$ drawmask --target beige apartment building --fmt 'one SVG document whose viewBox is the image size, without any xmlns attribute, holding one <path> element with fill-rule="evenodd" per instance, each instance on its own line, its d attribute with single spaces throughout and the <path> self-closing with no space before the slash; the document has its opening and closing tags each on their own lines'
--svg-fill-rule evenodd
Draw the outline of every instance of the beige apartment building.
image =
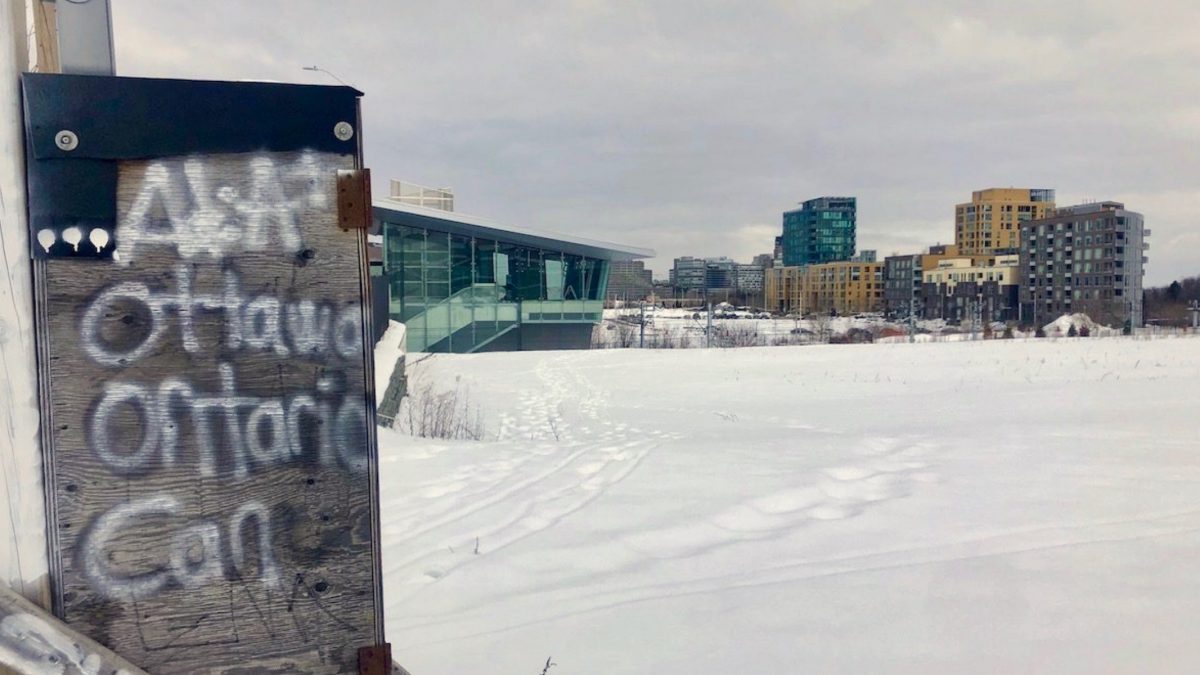
<svg viewBox="0 0 1200 675">
<path fill-rule="evenodd" d="M 965 282 L 981 283 L 986 281 L 995 282 L 1002 286 L 1018 285 L 1017 273 L 1020 261 L 1019 254 L 1010 254 L 981 261 L 970 257 L 947 258 L 938 262 L 935 268 L 923 272 L 923 283 L 944 286 L 952 291 L 958 283 Z"/>
<path fill-rule="evenodd" d="M 769 309 L 785 313 L 820 314 L 835 313 L 841 315 L 883 311 L 883 262 L 840 261 L 806 266 L 780 267 L 766 270 L 764 289 L 766 303 Z"/>
<path fill-rule="evenodd" d="M 991 188 L 972 192 L 972 201 L 956 205 L 955 214 L 955 241 L 960 255 L 989 255 L 997 253 L 1018 252 L 1020 245 L 1021 223 L 1054 214 L 1055 191 L 1050 189 L 1006 188 Z"/>
</svg>

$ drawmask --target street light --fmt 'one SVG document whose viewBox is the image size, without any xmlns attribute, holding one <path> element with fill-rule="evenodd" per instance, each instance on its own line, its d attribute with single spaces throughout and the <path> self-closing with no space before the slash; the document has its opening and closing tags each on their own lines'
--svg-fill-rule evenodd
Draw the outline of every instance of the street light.
<svg viewBox="0 0 1200 675">
<path fill-rule="evenodd" d="M 343 85 L 348 87 L 352 86 L 333 73 L 325 69 L 315 65 L 310 66 L 303 66 L 301 70 L 323 73 L 331 77 Z"/>
</svg>

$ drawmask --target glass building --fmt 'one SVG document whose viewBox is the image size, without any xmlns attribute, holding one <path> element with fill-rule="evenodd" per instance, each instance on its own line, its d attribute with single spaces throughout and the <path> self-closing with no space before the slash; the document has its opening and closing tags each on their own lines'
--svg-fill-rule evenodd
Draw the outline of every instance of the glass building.
<svg viewBox="0 0 1200 675">
<path fill-rule="evenodd" d="M 782 250 L 783 266 L 801 266 L 848 260 L 854 255 L 856 244 L 856 197 L 821 197 L 803 202 L 800 209 L 784 212 L 783 217 Z"/>
<path fill-rule="evenodd" d="M 601 320 L 610 261 L 653 257 L 654 251 L 507 227 L 473 217 L 380 199 L 374 203 L 374 217 L 383 234 L 383 273 L 387 280 L 389 317 L 407 326 L 407 347 L 410 352 L 455 352 L 589 348 L 593 326 Z"/>
</svg>

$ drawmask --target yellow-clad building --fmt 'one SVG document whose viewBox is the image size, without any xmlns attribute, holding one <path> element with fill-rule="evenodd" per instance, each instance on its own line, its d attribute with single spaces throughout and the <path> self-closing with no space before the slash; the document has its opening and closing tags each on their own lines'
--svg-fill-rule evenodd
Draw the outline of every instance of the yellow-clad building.
<svg viewBox="0 0 1200 675">
<path fill-rule="evenodd" d="M 821 314 L 835 313 L 841 315 L 883 311 L 883 262 L 840 261 L 799 267 L 780 267 L 766 270 L 764 293 L 769 309 L 786 313 Z"/>
<path fill-rule="evenodd" d="M 1020 223 L 1030 220 L 1039 219 L 1054 213 L 1055 190 L 1049 189 L 1008 188 L 991 188 L 972 192 L 972 201 L 956 205 L 955 215 L 955 241 L 960 255 L 988 255 L 997 252 L 1015 252 L 1020 246 Z"/>
</svg>

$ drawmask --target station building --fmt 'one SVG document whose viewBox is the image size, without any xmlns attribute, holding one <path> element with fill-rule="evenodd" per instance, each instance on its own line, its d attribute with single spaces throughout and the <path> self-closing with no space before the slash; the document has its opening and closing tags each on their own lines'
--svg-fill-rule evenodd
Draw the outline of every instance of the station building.
<svg viewBox="0 0 1200 675">
<path fill-rule="evenodd" d="M 408 352 L 471 352 L 590 348 L 593 327 L 601 321 L 611 262 L 654 257 L 652 250 L 498 224 L 485 219 L 384 198 L 373 203 L 374 220 L 382 235 L 382 263 L 376 288 L 386 288 L 388 317 L 405 324 Z"/>
</svg>

